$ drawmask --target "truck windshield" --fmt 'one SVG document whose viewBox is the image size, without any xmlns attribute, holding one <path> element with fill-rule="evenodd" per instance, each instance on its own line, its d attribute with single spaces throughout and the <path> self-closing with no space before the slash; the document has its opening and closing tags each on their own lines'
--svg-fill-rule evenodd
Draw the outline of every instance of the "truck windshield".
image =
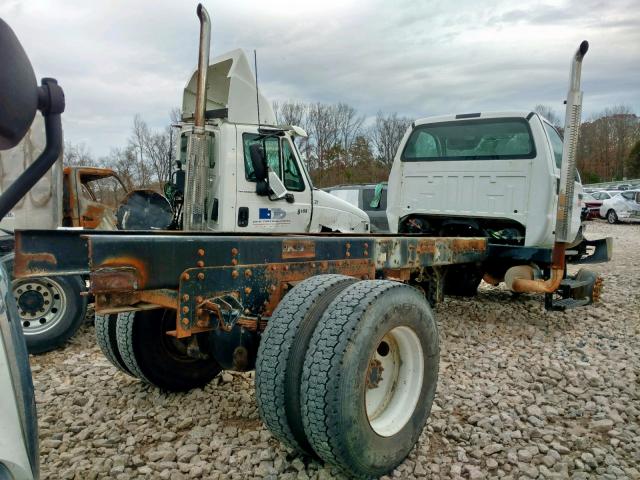
<svg viewBox="0 0 640 480">
<path fill-rule="evenodd" d="M 443 122 L 416 126 L 408 140 L 401 157 L 402 161 L 478 160 L 485 159 L 523 159 L 535 157 L 535 148 L 528 122 L 522 118 L 494 118 L 475 120 Z"/>
</svg>

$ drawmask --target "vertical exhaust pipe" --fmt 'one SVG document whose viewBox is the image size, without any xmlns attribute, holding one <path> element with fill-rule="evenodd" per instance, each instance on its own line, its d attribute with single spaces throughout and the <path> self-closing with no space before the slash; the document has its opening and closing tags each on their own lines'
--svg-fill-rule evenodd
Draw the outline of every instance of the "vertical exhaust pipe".
<svg viewBox="0 0 640 480">
<path fill-rule="evenodd" d="M 207 72 L 209 64 L 211 31 L 211 21 L 208 13 L 202 4 L 198 4 L 196 12 L 200 22 L 198 65 L 194 120 L 194 125 L 188 147 L 188 154 L 185 185 L 185 199 L 183 217 L 183 230 L 205 230 L 207 218 L 206 192 L 208 176 L 208 141 L 205 129 L 205 114 L 207 94 Z"/>
<path fill-rule="evenodd" d="M 576 151 L 580 126 L 583 94 L 580 89 L 582 61 L 588 50 L 589 46 L 588 41 L 583 41 L 573 56 L 571 62 L 571 69 L 569 87 L 566 104 L 563 150 L 555 229 L 555 241 L 552 253 L 551 277 L 547 280 L 535 279 L 533 269 L 521 266 L 513 267 L 506 272 L 505 279 L 508 288 L 516 292 L 528 292 L 551 293 L 557 290 L 564 276 L 566 246 L 574 240 L 570 237 L 570 230 L 574 207 L 575 174 L 577 169 L 576 162 Z"/>
<path fill-rule="evenodd" d="M 210 53 L 211 24 L 209 14 L 202 4 L 198 4 L 196 12 L 200 22 L 199 52 L 195 110 L 194 119 L 194 125 L 197 129 L 204 128 L 205 120 L 206 94 L 207 78 L 207 72 L 209 63 Z"/>
</svg>

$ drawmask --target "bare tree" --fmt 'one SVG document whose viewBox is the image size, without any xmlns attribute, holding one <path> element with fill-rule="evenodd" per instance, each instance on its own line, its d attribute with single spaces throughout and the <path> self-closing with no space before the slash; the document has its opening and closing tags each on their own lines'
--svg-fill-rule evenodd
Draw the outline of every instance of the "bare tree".
<svg viewBox="0 0 640 480">
<path fill-rule="evenodd" d="M 335 106 L 323 104 L 318 102 L 308 106 L 308 121 L 309 133 L 313 142 L 314 150 L 313 163 L 311 163 L 312 158 L 308 158 L 311 167 L 321 169 L 328 167 L 328 153 L 331 148 L 335 146 L 339 138 L 339 134 L 336 116 L 336 110 Z"/>
<path fill-rule="evenodd" d="M 583 173 L 593 178 L 598 178 L 606 180 L 620 180 L 633 174 L 627 170 L 629 163 L 629 153 L 632 147 L 640 138 L 640 119 L 626 106 L 616 106 L 605 110 L 591 118 L 581 125 L 578 150 L 578 165 Z"/>
<path fill-rule="evenodd" d="M 411 119 L 404 117 L 398 117 L 396 113 L 386 115 L 378 111 L 375 122 L 371 129 L 370 136 L 376 151 L 377 157 L 384 165 L 391 166 L 396 152 L 405 133 L 408 127 L 411 123 Z"/>
<path fill-rule="evenodd" d="M 540 115 L 545 118 L 554 126 L 558 128 L 561 127 L 560 118 L 559 116 L 551 106 L 542 104 L 535 105 L 534 111 Z"/>
<path fill-rule="evenodd" d="M 100 159 L 101 166 L 113 169 L 118 175 L 125 185 L 128 190 L 130 190 L 136 187 L 136 180 L 137 161 L 136 154 L 132 147 L 129 146 L 124 148 L 112 148 L 108 155 Z"/>
<path fill-rule="evenodd" d="M 135 182 L 137 186 L 149 186 L 152 182 L 152 167 L 147 155 L 147 147 L 151 133 L 150 132 L 147 124 L 138 113 L 134 117 L 129 144 L 130 149 L 134 151 L 136 156 L 136 161 Z"/>
<path fill-rule="evenodd" d="M 97 163 L 87 146 L 83 143 L 73 144 L 69 142 L 64 143 L 63 164 L 66 166 L 97 166 Z"/>
<path fill-rule="evenodd" d="M 339 142 L 345 151 L 349 150 L 358 134 L 360 133 L 364 120 L 364 116 L 359 116 L 355 108 L 343 103 L 339 103 L 335 108 L 336 120 L 339 138 Z"/>
<path fill-rule="evenodd" d="M 281 104 L 277 101 L 273 103 L 273 109 L 276 116 L 276 122 L 280 125 L 294 125 L 303 126 L 305 122 L 305 118 L 307 114 L 307 106 L 304 102 L 290 101 L 286 101 Z"/>
</svg>

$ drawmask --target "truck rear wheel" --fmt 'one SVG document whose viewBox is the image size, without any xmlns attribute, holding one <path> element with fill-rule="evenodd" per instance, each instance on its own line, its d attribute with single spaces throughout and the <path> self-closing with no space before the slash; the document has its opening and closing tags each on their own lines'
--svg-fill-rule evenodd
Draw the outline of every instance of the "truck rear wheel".
<svg viewBox="0 0 640 480">
<path fill-rule="evenodd" d="M 173 391 L 184 391 L 204 386 L 220 373 L 221 368 L 213 358 L 195 358 L 187 354 L 187 340 L 178 339 L 165 333 L 176 328 L 175 310 L 167 309 L 150 310 L 120 313 L 117 320 L 116 331 L 118 349 L 125 365 L 132 374 L 145 382 L 164 390 Z"/>
<path fill-rule="evenodd" d="M 95 331 L 97 343 L 104 355 L 111 364 L 121 371 L 129 375 L 133 375 L 124 362 L 118 348 L 117 339 L 117 314 L 111 314 L 103 315 L 95 314 Z"/>
<path fill-rule="evenodd" d="M 391 471 L 405 458 L 419 438 L 430 412 L 437 382 L 439 346 L 436 322 L 429 306 L 419 291 L 407 285 L 388 281 L 361 281 L 344 289 L 325 311 L 313 335 L 305 358 L 301 389 L 304 430 L 310 443 L 320 457 L 358 477 L 378 477 Z"/>
<path fill-rule="evenodd" d="M 448 295 L 468 297 L 472 297 L 477 295 L 477 291 L 483 275 L 481 271 L 473 265 L 454 265 L 448 267 L 444 283 L 444 293 Z"/>
<path fill-rule="evenodd" d="M 256 399 L 261 417 L 268 428 L 278 439 L 292 448 L 313 455 L 313 450 L 306 439 L 300 409 L 300 385 L 304 360 L 310 339 L 321 316 L 337 294 L 357 280 L 349 276 L 328 274 L 315 276 L 305 280 L 295 286 L 280 302 L 269 320 L 261 340 L 256 363 Z"/>
<path fill-rule="evenodd" d="M 88 302 L 87 297 L 80 294 L 85 290 L 85 283 L 81 276 L 58 276 L 54 277 L 41 277 L 13 280 L 12 289 L 17 306 L 28 351 L 33 354 L 43 353 L 59 347 L 66 343 L 76 332 L 85 320 Z"/>
</svg>

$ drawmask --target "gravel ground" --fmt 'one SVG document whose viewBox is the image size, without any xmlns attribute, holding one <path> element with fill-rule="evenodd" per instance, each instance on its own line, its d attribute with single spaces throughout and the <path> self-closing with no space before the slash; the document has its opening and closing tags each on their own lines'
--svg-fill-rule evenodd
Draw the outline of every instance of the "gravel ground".
<svg viewBox="0 0 640 480">
<path fill-rule="evenodd" d="M 433 412 L 417 447 L 391 477 L 406 478 L 640 478 L 640 274 L 640 226 L 591 222 L 588 233 L 593 237 L 608 235 L 615 237 L 614 261 L 596 267 L 606 279 L 601 304 L 563 313 L 545 313 L 540 299 L 525 295 L 514 299 L 507 291 L 484 286 L 476 300 L 448 300 L 437 309 L 441 340 L 440 380 Z M 94 341 L 92 327 L 86 325 L 66 349 L 31 358 L 39 414 L 42 478 L 69 479 L 114 478 L 118 479 L 145 478 L 179 479 L 186 478 L 336 478 L 339 473 L 317 462 L 298 457 L 283 449 L 261 424 L 254 399 L 253 374 L 224 373 L 204 389 L 182 394 L 164 394 L 117 371 L 104 359 Z"/>
</svg>

